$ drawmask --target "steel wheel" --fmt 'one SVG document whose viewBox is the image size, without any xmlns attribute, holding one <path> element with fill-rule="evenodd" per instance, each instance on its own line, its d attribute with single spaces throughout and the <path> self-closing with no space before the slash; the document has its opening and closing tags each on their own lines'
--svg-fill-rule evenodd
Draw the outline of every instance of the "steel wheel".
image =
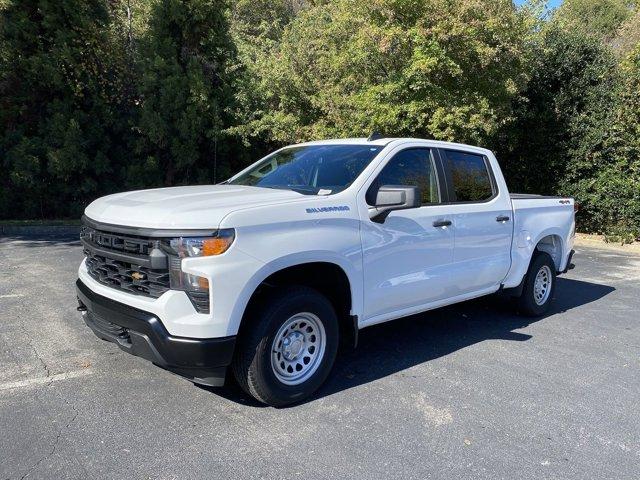
<svg viewBox="0 0 640 480">
<path fill-rule="evenodd" d="M 274 338 L 271 350 L 271 367 L 274 374 L 279 381 L 287 385 L 297 385 L 303 383 L 313 375 L 321 363 L 324 355 L 326 344 L 326 334 L 323 324 L 315 314 L 307 312 L 303 312 L 292 316 L 281 326 Z"/>
<path fill-rule="evenodd" d="M 537 305 L 543 305 L 548 299 L 551 292 L 552 282 L 552 274 L 550 269 L 547 265 L 543 265 L 538 271 L 535 278 L 534 285 L 534 300 Z"/>
</svg>

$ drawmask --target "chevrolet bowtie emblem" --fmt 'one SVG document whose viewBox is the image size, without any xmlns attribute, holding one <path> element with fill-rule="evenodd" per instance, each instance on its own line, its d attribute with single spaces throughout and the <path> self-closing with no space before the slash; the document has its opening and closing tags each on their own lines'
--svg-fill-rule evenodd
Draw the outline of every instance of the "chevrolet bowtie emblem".
<svg viewBox="0 0 640 480">
<path fill-rule="evenodd" d="M 140 280 L 144 279 L 145 275 L 141 273 L 137 272 L 133 272 L 131 275 L 131 277 L 135 280 Z"/>
</svg>

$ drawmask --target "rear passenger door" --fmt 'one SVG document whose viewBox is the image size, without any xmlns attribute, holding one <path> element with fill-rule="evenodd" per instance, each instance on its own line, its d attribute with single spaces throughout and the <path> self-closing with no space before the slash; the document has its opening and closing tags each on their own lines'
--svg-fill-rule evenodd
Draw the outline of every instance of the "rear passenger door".
<svg viewBox="0 0 640 480">
<path fill-rule="evenodd" d="M 505 188 L 501 191 L 488 158 L 481 154 L 469 151 L 449 149 L 439 149 L 446 174 L 450 211 L 453 215 L 455 230 L 454 258 L 451 273 L 457 280 L 458 294 L 483 293 L 487 290 L 497 289 L 509 270 L 513 222 L 511 204 L 508 193 Z"/>
</svg>

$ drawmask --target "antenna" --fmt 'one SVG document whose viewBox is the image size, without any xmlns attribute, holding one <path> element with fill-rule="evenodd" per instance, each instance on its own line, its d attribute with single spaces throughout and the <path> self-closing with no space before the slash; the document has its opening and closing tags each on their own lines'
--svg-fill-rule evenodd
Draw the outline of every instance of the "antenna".
<svg viewBox="0 0 640 480">
<path fill-rule="evenodd" d="M 381 133 L 377 131 L 373 131 L 369 137 L 368 137 L 367 141 L 373 141 L 378 139 L 385 138 L 385 136 L 381 134 Z"/>
</svg>

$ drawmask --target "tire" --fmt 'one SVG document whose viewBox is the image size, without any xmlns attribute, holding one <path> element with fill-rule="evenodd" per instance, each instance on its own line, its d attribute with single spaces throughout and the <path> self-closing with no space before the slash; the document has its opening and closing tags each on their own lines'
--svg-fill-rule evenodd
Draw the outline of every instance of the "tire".
<svg viewBox="0 0 640 480">
<path fill-rule="evenodd" d="M 554 262 L 550 255 L 544 252 L 537 251 L 532 258 L 529 268 L 525 276 L 522 293 L 518 300 L 518 309 L 521 314 L 534 317 L 542 315 L 548 311 L 554 296 L 556 284 L 556 271 Z M 537 288 L 535 282 L 538 281 Z"/>
<path fill-rule="evenodd" d="M 287 287 L 271 292 L 249 312 L 242 329 L 232 365 L 234 375 L 243 390 L 260 402 L 277 407 L 281 407 L 304 400 L 320 387 L 330 372 L 337 353 L 339 338 L 339 328 L 337 316 L 330 301 L 317 291 L 306 287 Z"/>
</svg>

